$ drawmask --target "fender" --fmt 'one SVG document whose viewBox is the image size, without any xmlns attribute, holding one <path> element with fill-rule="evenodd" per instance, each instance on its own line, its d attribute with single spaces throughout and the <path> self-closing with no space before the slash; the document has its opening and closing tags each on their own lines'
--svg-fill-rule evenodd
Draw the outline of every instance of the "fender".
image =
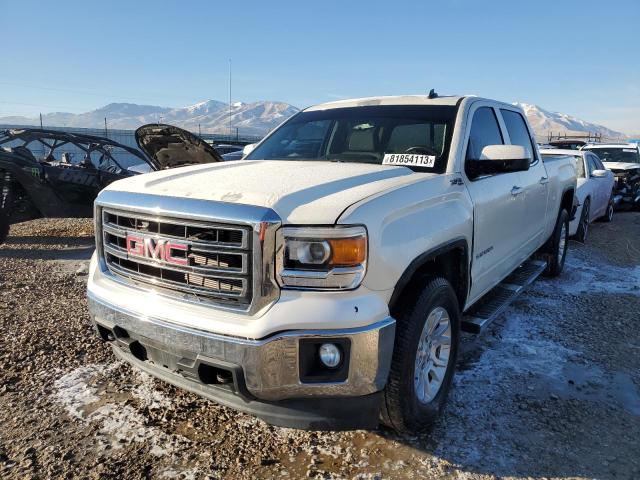
<svg viewBox="0 0 640 480">
<path fill-rule="evenodd" d="M 442 254 L 458 249 L 462 249 L 461 269 L 462 285 L 452 285 L 458 294 L 460 302 L 460 308 L 462 312 L 469 289 L 470 285 L 469 273 L 470 275 L 469 254 L 469 248 L 467 240 L 463 237 L 459 237 L 441 245 L 428 250 L 421 254 L 413 260 L 405 270 L 397 282 L 389 302 L 389 309 L 392 310 L 404 290 L 407 286 L 414 275 L 419 269 Z M 464 298 L 460 298 L 461 294 Z"/>
</svg>

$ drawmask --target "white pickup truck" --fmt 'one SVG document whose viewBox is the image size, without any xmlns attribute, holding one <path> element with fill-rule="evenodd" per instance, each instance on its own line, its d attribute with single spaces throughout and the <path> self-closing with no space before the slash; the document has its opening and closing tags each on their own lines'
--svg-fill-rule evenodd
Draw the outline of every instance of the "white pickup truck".
<svg viewBox="0 0 640 480">
<path fill-rule="evenodd" d="M 537 274 L 559 275 L 565 261 L 569 220 L 574 213 L 575 171 L 570 158 L 542 161 L 523 111 L 513 105 L 475 97 L 439 97 L 431 95 L 353 99 L 314 106 L 295 115 L 264 139 L 244 160 L 161 171 L 118 181 L 101 192 L 95 204 L 97 250 L 92 260 L 88 284 L 89 307 L 99 335 L 124 359 L 162 379 L 278 425 L 312 429 L 370 428 L 382 421 L 400 431 L 415 431 L 430 425 L 443 406 L 453 376 L 461 331 L 480 332 Z"/>
</svg>

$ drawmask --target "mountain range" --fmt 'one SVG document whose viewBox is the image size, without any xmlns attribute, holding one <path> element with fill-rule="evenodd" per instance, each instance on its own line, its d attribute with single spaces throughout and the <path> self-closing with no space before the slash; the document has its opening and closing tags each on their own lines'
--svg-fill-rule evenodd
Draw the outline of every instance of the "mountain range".
<svg viewBox="0 0 640 480">
<path fill-rule="evenodd" d="M 127 103 L 112 103 L 101 108 L 81 114 L 57 112 L 42 115 L 44 126 L 59 126 L 93 128 L 104 128 L 105 117 L 109 128 L 132 129 L 147 123 L 169 123 L 195 132 L 212 133 L 230 133 L 229 124 L 233 127 L 231 131 L 246 135 L 263 135 L 297 112 L 298 108 L 284 102 L 260 101 L 249 103 L 238 102 L 230 104 L 214 100 L 206 100 L 190 106 L 178 108 L 165 107 Z M 549 111 L 538 106 L 525 103 L 518 103 L 524 110 L 539 140 L 544 141 L 549 133 L 597 133 L 609 138 L 625 138 L 624 134 L 600 125 L 588 122 L 566 114 Z M 39 119 L 17 116 L 0 118 L 0 124 L 39 125 Z"/>
<path fill-rule="evenodd" d="M 231 132 L 247 135 L 263 135 L 300 110 L 284 102 L 262 101 L 248 103 L 238 102 L 230 104 L 214 100 L 206 100 L 187 107 L 175 108 L 127 103 L 112 103 L 95 110 L 78 114 L 63 112 L 55 112 L 42 115 L 43 126 L 58 126 L 92 128 L 104 128 L 105 117 L 109 129 L 134 129 L 144 124 L 153 123 L 168 123 L 194 132 L 213 133 L 229 133 L 229 123 L 233 127 Z M 0 124 L 39 125 L 39 118 L 13 116 L 11 117 L 0 117 Z"/>
</svg>

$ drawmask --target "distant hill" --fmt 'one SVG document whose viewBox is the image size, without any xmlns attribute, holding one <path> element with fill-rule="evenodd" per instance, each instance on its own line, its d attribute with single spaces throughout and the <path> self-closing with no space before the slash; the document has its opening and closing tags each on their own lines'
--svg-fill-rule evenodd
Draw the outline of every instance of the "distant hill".
<svg viewBox="0 0 640 480">
<path fill-rule="evenodd" d="M 43 125 L 48 126 L 61 126 L 91 128 L 103 128 L 106 117 L 109 128 L 126 129 L 134 129 L 144 124 L 159 122 L 168 123 L 197 132 L 198 128 L 207 133 L 229 133 L 229 104 L 213 100 L 206 100 L 190 106 L 179 108 L 174 108 L 126 103 L 113 103 L 92 111 L 79 114 L 56 112 L 43 115 Z M 234 102 L 231 107 L 231 126 L 242 134 L 251 135 L 263 135 L 297 112 L 297 108 L 286 103 L 269 101 L 259 101 L 251 103 Z M 39 118 L 12 116 L 10 117 L 0 117 L 0 124 L 39 125 Z"/>
<path fill-rule="evenodd" d="M 516 103 L 524 110 L 531 125 L 539 140 L 546 139 L 550 131 L 556 134 L 562 133 L 573 134 L 588 133 L 597 133 L 609 139 L 618 139 L 627 138 L 624 133 L 613 130 L 601 125 L 588 122 L 566 114 L 546 110 L 538 106 L 525 103 Z"/>
</svg>

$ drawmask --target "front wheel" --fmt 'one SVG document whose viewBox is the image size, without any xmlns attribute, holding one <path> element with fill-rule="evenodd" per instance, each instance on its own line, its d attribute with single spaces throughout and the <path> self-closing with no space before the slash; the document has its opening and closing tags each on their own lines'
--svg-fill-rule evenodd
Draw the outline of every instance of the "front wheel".
<svg viewBox="0 0 640 480">
<path fill-rule="evenodd" d="M 545 276 L 552 277 L 556 277 L 561 274 L 565 263 L 568 246 L 569 228 L 569 213 L 563 208 L 558 216 L 553 234 L 549 240 L 547 267 L 544 273 Z"/>
<path fill-rule="evenodd" d="M 590 214 L 590 203 L 589 199 L 586 199 L 583 205 L 578 229 L 576 233 L 576 237 L 580 242 L 585 243 L 588 235 L 589 226 L 590 224 L 589 220 Z"/>
<path fill-rule="evenodd" d="M 0 244 L 4 243 L 5 240 L 8 235 L 9 229 L 9 221 L 6 215 L 1 211 L 0 212 Z"/>
<path fill-rule="evenodd" d="M 602 217 L 602 221 L 607 222 L 607 223 L 612 221 L 614 212 L 614 205 L 613 198 L 611 198 L 607 206 L 606 212 L 604 216 Z"/>
<path fill-rule="evenodd" d="M 426 281 L 424 288 L 405 300 L 407 304 L 402 307 L 396 316 L 397 324 L 393 356 L 385 396 L 381 421 L 399 432 L 411 433 L 420 431 L 431 426 L 443 407 L 453 378 L 457 354 L 460 328 L 460 314 L 456 294 L 448 281 L 442 278 L 434 278 Z"/>
</svg>

